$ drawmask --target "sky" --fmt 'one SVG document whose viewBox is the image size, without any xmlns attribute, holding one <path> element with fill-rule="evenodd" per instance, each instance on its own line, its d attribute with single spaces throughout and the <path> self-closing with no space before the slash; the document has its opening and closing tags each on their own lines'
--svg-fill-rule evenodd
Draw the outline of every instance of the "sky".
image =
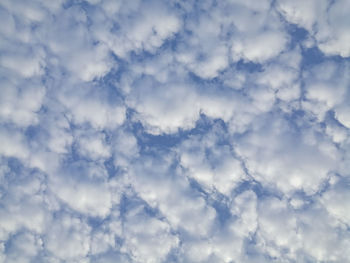
<svg viewBox="0 0 350 263">
<path fill-rule="evenodd" d="M 102 0 L 0 0 L 0 262 L 9 263 L 196 263 L 275 263 L 350 262 L 350 1 L 345 0 Z"/>
</svg>

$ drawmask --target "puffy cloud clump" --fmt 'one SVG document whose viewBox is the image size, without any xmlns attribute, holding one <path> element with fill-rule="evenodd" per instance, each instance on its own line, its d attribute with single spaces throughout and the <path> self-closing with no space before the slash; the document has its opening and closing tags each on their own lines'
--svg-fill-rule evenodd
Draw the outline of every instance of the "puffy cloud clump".
<svg viewBox="0 0 350 263">
<path fill-rule="evenodd" d="M 350 262 L 350 197 L 349 193 L 350 147 L 349 1 L 343 0 L 288 0 L 162 1 L 156 0 L 116 1 L 112 0 L 44 1 L 3 0 L 0 4 L 0 262 L 146 262 L 150 263 L 173 262 L 227 263 L 234 262 Z"/>
<path fill-rule="evenodd" d="M 318 47 L 327 55 L 339 55 L 343 57 L 349 57 L 350 53 L 350 49 L 346 43 L 350 40 L 348 39 L 349 33 L 349 23 L 346 18 L 347 16 L 346 11 L 349 7 L 349 3 L 346 1 L 334 1 L 334 2 L 325 0 L 323 1 L 300 1 L 282 0 L 277 2 L 277 8 L 286 19 L 289 22 L 295 24 L 308 30 L 310 34 L 315 40 Z"/>
</svg>

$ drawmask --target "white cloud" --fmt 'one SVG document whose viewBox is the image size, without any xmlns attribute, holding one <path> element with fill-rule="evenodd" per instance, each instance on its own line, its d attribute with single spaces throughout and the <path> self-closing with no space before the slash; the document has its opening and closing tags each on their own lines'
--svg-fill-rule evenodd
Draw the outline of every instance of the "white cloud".
<svg viewBox="0 0 350 263">
<path fill-rule="evenodd" d="M 333 122 L 328 124 L 327 123 L 326 132 L 332 139 L 335 143 L 341 143 L 345 142 L 349 135 L 349 131 L 344 127 L 341 127 L 337 124 Z"/>
<path fill-rule="evenodd" d="M 289 22 L 296 24 L 308 30 L 311 35 L 315 37 L 318 46 L 326 55 L 339 55 L 343 57 L 348 57 L 350 54 L 350 48 L 345 44 L 349 42 L 348 36 L 350 29 L 346 11 L 349 7 L 349 3 L 346 1 L 335 1 L 333 2 L 325 0 L 320 1 L 316 0 L 308 1 L 303 1 L 299 0 L 295 1 L 287 0 L 279 0 L 277 3 L 277 7 Z"/>
<path fill-rule="evenodd" d="M 346 99 L 348 95 L 348 87 L 349 79 L 348 75 L 349 69 L 347 64 L 336 63 L 330 61 L 328 62 L 320 63 L 304 73 L 305 83 L 305 96 L 307 100 L 304 100 L 302 105 L 305 109 L 313 114 L 321 121 L 325 118 L 326 113 L 331 110 L 335 111 L 336 118 L 341 122 L 344 121 L 346 126 L 346 118 L 343 113 L 346 108 Z"/>
<path fill-rule="evenodd" d="M 200 86 L 182 74 L 174 74 L 164 83 L 156 81 L 153 77 L 145 76 L 136 80 L 126 102 L 129 107 L 134 108 L 137 112 L 136 118 L 141 121 L 149 133 L 155 134 L 168 133 L 174 133 L 181 129 L 185 130 L 193 128 L 201 113 L 203 113 L 212 118 L 220 118 L 227 122 L 236 114 L 242 111 L 255 112 L 250 108 L 246 109 L 241 106 L 248 102 L 248 98 L 232 89 L 228 90 L 219 91 L 215 93 L 210 85 L 206 85 Z M 268 95 L 263 98 L 257 97 L 258 100 L 266 98 L 268 100 L 272 97 Z M 267 108 L 272 103 L 267 101 Z M 183 77 L 186 81 L 179 82 Z M 256 111 L 264 110 L 259 108 Z"/>
<path fill-rule="evenodd" d="M 282 32 L 276 31 L 269 31 L 265 32 L 262 32 L 259 34 L 248 37 L 242 41 L 238 41 L 232 45 L 232 50 L 233 56 L 236 61 L 242 58 L 249 61 L 253 61 L 259 63 L 264 62 L 280 54 L 284 49 L 286 45 L 288 40 L 286 35 Z M 256 45 L 257 42 L 260 45 Z"/>
<path fill-rule="evenodd" d="M 105 232 L 105 233 L 101 231 L 102 232 L 97 232 L 93 233 L 91 241 L 91 253 L 94 254 L 99 254 L 107 251 L 115 246 L 115 238 L 113 234 L 108 232 Z"/>
<path fill-rule="evenodd" d="M 50 135 L 48 140 L 47 145 L 50 151 L 57 153 L 68 153 L 71 145 L 73 141 L 73 135 L 71 134 L 68 120 L 63 116 L 55 116 L 57 117 L 52 116 L 48 121 L 47 126 L 48 131 Z"/>
<path fill-rule="evenodd" d="M 127 263 L 131 262 L 131 261 L 128 256 L 124 255 L 126 254 L 114 253 L 107 253 L 103 255 L 98 257 L 95 259 L 93 260 L 97 260 L 94 262 L 103 263 L 112 263 L 116 261 L 120 262 L 121 263 Z"/>
<path fill-rule="evenodd" d="M 45 93 L 45 89 L 40 82 L 36 80 L 32 81 L 19 80 L 13 77 L 12 79 L 4 80 L 1 82 L 2 88 L 2 95 L 0 99 L 0 119 L 5 122 L 9 123 L 13 123 L 21 127 L 25 127 L 30 125 L 34 125 L 38 123 L 38 115 L 37 113 L 40 109 L 42 105 L 44 99 Z"/>
<path fill-rule="evenodd" d="M 350 41 L 349 37 L 350 29 L 350 24 L 347 18 L 348 16 L 346 11 L 350 6 L 348 1 L 343 0 L 341 1 L 335 1 L 330 7 L 328 11 L 328 18 L 327 22 L 329 23 L 328 27 L 325 26 L 325 29 L 321 29 L 319 44 L 320 49 L 325 53 L 331 55 L 339 55 L 343 57 L 350 57 L 350 48 L 346 43 Z"/>
<path fill-rule="evenodd" d="M 273 120 L 268 117 L 262 117 L 261 120 L 255 122 L 255 125 L 261 122 L 259 126 L 258 130 L 250 132 L 239 141 L 237 143 L 237 151 L 245 161 L 246 165 L 252 176 L 263 183 L 267 187 L 275 185 L 279 190 L 283 191 L 287 195 L 297 190 L 302 190 L 309 194 L 317 192 L 323 181 L 327 179 L 328 173 L 335 170 L 339 159 L 339 154 L 334 146 L 328 142 L 326 138 L 318 137 L 317 131 L 309 130 L 305 129 L 301 134 L 294 130 L 286 120 L 274 118 Z"/>
<path fill-rule="evenodd" d="M 44 38 L 51 53 L 50 62 L 53 66 L 63 66 L 71 78 L 77 78 L 83 81 L 92 81 L 93 79 L 103 77 L 114 65 L 110 57 L 108 47 L 102 43 L 93 43 L 96 41 L 88 31 L 87 24 L 88 23 L 86 13 L 82 8 L 74 7 L 62 10 L 58 15 L 61 19 L 61 23 L 57 23 L 54 21 L 49 21 L 50 25 L 42 29 L 39 36 L 43 41 Z"/>
<path fill-rule="evenodd" d="M 17 131 L 14 131 L 6 129 L 0 129 L 0 139 L 3 143 L 0 152 L 0 154 L 6 157 L 15 157 L 20 159 L 24 159 L 28 157 L 29 153 L 29 150 L 24 137 L 22 134 Z"/>
<path fill-rule="evenodd" d="M 326 63 L 328 62 L 318 65 L 305 74 L 306 80 L 306 86 L 307 92 L 306 96 L 308 99 L 315 100 L 325 103 L 328 108 L 331 108 L 343 101 L 346 90 L 346 86 L 348 81 L 347 76 L 340 73 L 341 70 L 347 72 L 347 70 L 340 67 L 336 64 L 331 62 Z M 340 79 L 339 76 L 343 76 Z"/>
<path fill-rule="evenodd" d="M 299 24 L 301 26 L 306 28 L 307 30 L 312 31 L 314 25 L 317 21 L 318 17 L 322 15 L 325 10 L 327 6 L 327 0 L 317 1 L 303 1 L 299 0 L 295 1 L 287 0 L 281 0 L 277 2 L 277 7 L 286 18 L 286 19 L 295 24 Z"/>
<path fill-rule="evenodd" d="M 282 64 L 282 65 L 278 63 L 274 64 L 268 65 L 266 69 L 262 72 L 257 74 L 257 83 L 263 85 L 272 89 L 275 93 L 277 98 L 281 100 L 290 102 L 299 98 L 301 93 L 300 87 L 300 83 L 298 77 L 299 72 L 295 69 L 291 67 L 288 67 Z"/>
<path fill-rule="evenodd" d="M 133 134 L 123 131 L 121 131 L 117 134 L 116 134 L 114 142 L 112 144 L 112 149 L 115 156 L 114 161 L 115 165 L 118 166 L 127 167 L 130 162 L 135 158 L 139 157 L 139 151 L 137 141 Z"/>
<path fill-rule="evenodd" d="M 345 224 L 350 225 L 349 203 L 344 201 L 350 199 L 349 192 L 349 186 L 350 188 L 349 182 L 340 180 L 334 183 L 329 190 L 325 192 L 322 196 L 321 201 L 324 205 L 329 213 L 336 218 L 341 222 Z"/>
<path fill-rule="evenodd" d="M 57 218 L 52 221 L 50 225 L 50 229 L 47 233 L 44 238 L 45 246 L 50 253 L 52 253 L 53 257 L 64 261 L 78 261 L 82 262 L 89 252 L 90 248 L 90 233 L 91 229 L 86 223 L 79 218 L 71 216 L 67 214 L 62 214 Z"/>
<path fill-rule="evenodd" d="M 217 190 L 223 194 L 230 196 L 231 191 L 246 177 L 239 161 L 233 157 L 232 153 L 228 145 L 219 147 L 217 146 L 218 140 L 222 139 L 222 131 L 215 134 L 215 130 L 206 135 L 205 137 L 193 137 L 188 140 L 184 141 L 179 150 L 180 160 L 180 164 L 188 171 L 188 175 L 201 184 L 203 188 L 210 192 Z"/>
<path fill-rule="evenodd" d="M 236 197 L 231 205 L 231 212 L 239 218 L 237 222 L 232 226 L 237 234 L 242 237 L 246 237 L 250 235 L 254 234 L 257 228 L 257 215 L 258 217 L 257 208 L 257 198 L 256 194 L 252 191 L 246 191 Z"/>
<path fill-rule="evenodd" d="M 111 154 L 111 151 L 109 146 L 106 141 L 106 136 L 103 134 L 99 133 L 87 134 L 82 132 L 81 136 L 79 133 L 78 142 L 78 150 L 80 154 L 92 160 L 96 160 L 105 159 L 109 158 Z"/>
<path fill-rule="evenodd" d="M 144 5 L 140 7 L 142 11 L 139 20 L 135 20 L 131 21 L 131 25 L 129 29 L 126 34 L 126 39 L 130 41 L 129 43 L 136 49 L 143 49 L 152 51 L 156 48 L 160 47 L 164 40 L 170 37 L 177 32 L 180 26 L 180 21 L 174 15 L 162 8 L 159 8 L 159 5 Z"/>
<path fill-rule="evenodd" d="M 152 1 L 148 3 L 144 3 L 141 1 L 136 1 L 132 3 L 126 1 L 119 3 L 114 3 L 110 1 L 105 1 L 102 5 L 104 12 L 99 14 L 96 20 L 96 24 L 92 26 L 92 33 L 98 40 L 105 44 L 117 55 L 124 58 L 127 57 L 129 52 L 134 51 L 138 52 L 143 51 L 155 52 L 167 39 L 172 38 L 175 33 L 177 33 L 181 26 L 181 20 L 163 3 L 159 1 Z M 113 32 L 113 26 L 117 24 L 123 24 L 123 26 Z"/>
<path fill-rule="evenodd" d="M 98 130 L 109 129 L 115 129 L 123 123 L 125 119 L 125 107 L 115 102 L 109 102 L 106 94 L 96 94 L 96 91 L 93 86 L 83 86 L 81 87 L 76 87 L 72 90 L 68 88 L 59 95 L 59 100 L 66 108 L 67 113 L 66 114 L 69 120 L 79 125 L 90 124 L 93 128 Z M 71 87 L 71 82 L 68 87 Z"/>
<path fill-rule="evenodd" d="M 38 174 L 31 175 L 28 171 L 22 171 L 22 175 L 19 175 L 14 172 L 5 163 L 1 164 L 8 168 L 2 171 L 1 179 L 4 190 L 8 194 L 0 196 L 2 204 L 0 211 L 0 232 L 1 240 L 7 240 L 9 236 L 14 234 L 21 229 L 26 229 L 34 233 L 41 234 L 43 233 L 47 222 L 51 215 L 46 211 L 45 202 L 43 195 L 45 188 L 43 181 L 42 175 Z M 6 179 L 10 176 L 15 178 L 9 181 Z"/>
<path fill-rule="evenodd" d="M 350 257 L 349 231 L 350 217 L 348 212 L 350 155 L 349 62 L 348 1 L 233 0 L 227 1 L 129 1 L 95 0 L 80 1 L 2 0 L 0 7 L 0 262 L 195 262 L 347 262 Z"/>
<path fill-rule="evenodd" d="M 4 67 L 13 71 L 21 75 L 22 77 L 27 78 L 42 74 L 43 72 L 42 68 L 43 68 L 42 62 L 42 58 L 37 58 L 30 56 L 32 54 L 22 56 L 18 54 L 11 54 L 3 56 L 2 56 L 0 61 L 3 66 Z"/>
<path fill-rule="evenodd" d="M 176 55 L 176 60 L 183 64 L 191 71 L 202 78 L 213 78 L 218 76 L 220 72 L 226 68 L 229 62 L 228 55 L 228 43 L 219 36 L 223 33 L 221 19 L 216 12 L 211 15 L 206 12 L 199 16 L 198 21 L 189 21 L 188 25 L 185 25 L 187 30 L 191 31 L 191 34 L 186 35 L 186 42 L 179 46 Z"/>
<path fill-rule="evenodd" d="M 350 128 L 350 116 L 349 118 L 350 112 L 350 107 L 346 105 L 342 105 L 342 106 L 337 107 L 335 111 L 335 116 L 338 121 L 347 128 Z"/>
<path fill-rule="evenodd" d="M 339 233 L 340 228 L 337 228 L 335 223 L 323 209 L 315 207 L 309 209 L 299 216 L 302 221 L 299 226 L 304 253 L 312 256 L 314 260 L 321 261 L 337 261 L 342 262 L 347 260 L 349 256 L 349 251 L 348 247 L 349 243 L 349 233 L 347 232 Z"/>
<path fill-rule="evenodd" d="M 151 218 L 141 210 L 145 209 L 142 206 L 128 212 L 125 219 L 125 222 L 123 231 L 125 239 L 125 243 L 122 249 L 128 251 L 132 256 L 134 262 L 164 262 L 167 255 L 171 249 L 177 247 L 179 241 L 177 237 L 170 232 L 171 230 L 167 223 L 155 218 Z"/>
<path fill-rule="evenodd" d="M 170 83 L 167 85 L 163 85 L 149 78 L 144 78 L 134 85 L 136 86 L 129 96 L 127 100 L 129 106 L 134 108 L 141 114 L 140 119 L 147 127 L 151 133 L 159 133 L 163 132 L 170 133 L 176 132 L 179 128 L 183 128 L 187 129 L 193 127 L 199 116 L 199 106 L 196 100 L 197 96 L 190 84 L 180 83 Z"/>
<path fill-rule="evenodd" d="M 41 238 L 32 234 L 27 232 L 28 233 L 22 233 L 17 235 L 12 238 L 10 244 L 11 244 L 7 250 L 5 262 L 10 262 L 8 263 L 16 262 L 23 263 L 27 262 L 31 262 L 33 259 L 38 253 L 42 248 L 42 242 Z"/>
<path fill-rule="evenodd" d="M 171 175 L 169 169 L 167 162 L 163 163 L 156 160 L 145 158 L 142 163 L 134 164 L 130 176 L 130 182 L 142 199 L 144 199 L 151 207 L 156 208 L 165 216 L 173 228 L 180 231 L 184 230 L 191 235 L 202 236 L 207 236 L 210 232 L 215 218 L 216 212 L 212 207 L 207 205 L 205 200 L 199 195 L 192 192 L 189 182 L 182 176 L 178 174 Z M 169 174 L 169 177 L 164 177 L 163 174 Z"/>
<path fill-rule="evenodd" d="M 81 213 L 93 216 L 104 217 L 109 214 L 112 204 L 112 199 L 109 187 L 107 181 L 107 173 L 105 169 L 96 164 L 97 165 L 81 162 L 66 168 L 61 171 L 57 171 L 56 174 L 50 176 L 49 181 L 49 187 L 51 191 L 57 195 L 59 199 L 66 203 L 71 208 Z"/>
<path fill-rule="evenodd" d="M 259 240 L 260 246 L 266 246 L 267 253 L 274 257 L 281 258 L 279 259 L 295 260 L 297 251 L 302 246 L 297 231 L 298 224 L 294 215 L 289 210 L 286 202 L 275 198 L 270 198 L 259 203 L 259 213 L 258 218 L 259 232 L 258 236 L 263 240 Z M 280 248 L 285 248 L 286 252 L 284 254 Z M 266 241 L 267 245 L 263 245 Z"/>
</svg>

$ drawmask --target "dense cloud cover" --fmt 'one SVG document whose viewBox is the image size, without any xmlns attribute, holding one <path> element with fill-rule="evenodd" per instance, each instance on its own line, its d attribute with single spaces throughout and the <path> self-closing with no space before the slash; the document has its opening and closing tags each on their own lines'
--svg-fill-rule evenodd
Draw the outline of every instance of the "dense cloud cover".
<svg viewBox="0 0 350 263">
<path fill-rule="evenodd" d="M 205 0 L 201 1 L 107 0 L 1 0 L 0 8 L 0 262 L 101 262 L 132 262 L 147 263 L 170 262 L 247 262 L 350 262 L 350 0 Z"/>
</svg>

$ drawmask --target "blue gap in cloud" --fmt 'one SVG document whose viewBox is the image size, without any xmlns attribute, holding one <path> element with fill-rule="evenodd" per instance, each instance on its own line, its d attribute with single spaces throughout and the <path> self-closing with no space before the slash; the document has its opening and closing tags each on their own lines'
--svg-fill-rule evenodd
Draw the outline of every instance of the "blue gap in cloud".
<svg viewBox="0 0 350 263">
<path fill-rule="evenodd" d="M 308 31 L 305 29 L 295 24 L 291 24 L 287 23 L 286 28 L 287 31 L 290 35 L 290 39 L 289 48 L 293 49 L 308 37 Z"/>
<path fill-rule="evenodd" d="M 243 193 L 244 192 L 250 190 L 254 192 L 257 195 L 258 199 L 262 198 L 266 196 L 278 196 L 276 192 L 266 189 L 268 188 L 263 187 L 261 183 L 259 181 L 253 180 L 243 180 L 233 191 L 233 195 L 236 196 Z"/>
<path fill-rule="evenodd" d="M 297 110 L 293 110 L 289 113 L 285 113 L 281 111 L 279 111 L 279 112 L 288 123 L 288 125 L 291 129 L 290 132 L 294 134 L 295 138 L 305 127 L 305 125 L 309 125 L 309 121 L 305 122 L 305 118 L 308 116 L 306 112 L 304 110 L 300 109 L 295 109 Z"/>
<path fill-rule="evenodd" d="M 181 245 L 182 241 L 180 239 L 180 245 L 177 247 L 173 247 L 168 254 L 166 258 L 163 262 L 169 262 L 174 263 L 183 262 L 183 261 L 179 256 L 181 253 Z"/>
<path fill-rule="evenodd" d="M 87 222 L 92 229 L 97 229 L 104 224 L 104 222 L 108 220 L 110 216 L 110 214 L 107 218 L 95 217 L 89 217 L 87 218 Z"/>
<path fill-rule="evenodd" d="M 102 78 L 97 80 L 93 80 L 94 86 L 94 91 L 98 94 L 103 94 L 103 99 L 104 99 L 111 105 L 123 105 L 124 103 L 125 97 L 121 90 L 118 88 L 123 72 L 125 72 L 127 66 L 125 62 L 124 62 L 120 60 L 118 62 L 118 67 L 114 68 L 111 69 L 109 73 Z"/>
<path fill-rule="evenodd" d="M 310 48 L 306 48 L 302 49 L 302 58 L 301 67 L 302 69 L 306 69 L 311 66 L 321 63 L 325 60 L 325 55 L 320 51 L 318 47 L 312 47 Z"/>
<path fill-rule="evenodd" d="M 190 79 L 193 83 L 197 84 L 198 87 L 204 89 L 208 89 L 208 86 L 213 85 L 211 86 L 215 86 L 216 91 L 217 90 L 224 87 L 222 80 L 217 77 L 210 79 L 204 79 L 198 76 L 192 72 L 189 72 L 188 75 Z"/>
<path fill-rule="evenodd" d="M 249 72 L 250 73 L 257 72 L 261 72 L 263 71 L 263 67 L 262 64 L 252 62 L 248 61 L 245 61 L 241 59 L 235 64 L 236 70 L 241 71 Z"/>
<path fill-rule="evenodd" d="M 66 0 L 66 1 L 62 3 L 62 5 L 64 9 L 68 9 L 72 7 L 73 6 L 80 6 L 84 9 L 88 8 L 89 6 L 91 10 L 91 4 L 86 1 L 76 0 Z"/>
<path fill-rule="evenodd" d="M 231 214 L 230 209 L 228 206 L 228 198 L 220 193 L 218 192 L 210 193 L 206 192 L 198 182 L 192 178 L 188 178 L 190 185 L 191 189 L 200 194 L 206 201 L 206 203 L 214 208 L 216 212 L 218 222 L 220 227 L 224 227 L 229 221 L 233 219 L 233 215 Z"/>
<path fill-rule="evenodd" d="M 36 125 L 32 125 L 28 127 L 27 128 L 24 133 L 26 138 L 30 141 L 31 141 L 42 138 L 41 137 L 42 129 L 40 126 Z"/>
<path fill-rule="evenodd" d="M 216 199 L 208 200 L 206 201 L 216 210 L 217 218 L 217 219 L 221 227 L 223 227 L 228 223 L 234 218 L 230 211 L 230 209 L 228 206 L 227 197 L 219 193 L 216 194 Z"/>
<path fill-rule="evenodd" d="M 317 64 L 319 64 L 327 60 L 330 60 L 338 64 L 350 59 L 348 58 L 344 58 L 338 55 L 328 56 L 327 56 L 317 47 L 313 47 L 309 48 L 302 48 L 302 57 L 301 68 L 303 69 L 307 69 L 307 67 L 313 66 Z"/>
<path fill-rule="evenodd" d="M 151 207 L 147 202 L 138 196 L 136 195 L 131 195 L 123 194 L 120 201 L 120 210 L 119 208 L 121 218 L 124 222 L 126 220 L 125 215 L 127 212 L 133 209 L 140 207 L 144 208 L 143 209 L 144 214 L 150 217 L 154 217 L 160 219 L 164 218 L 163 217 L 159 210 L 156 208 Z"/>
<path fill-rule="evenodd" d="M 16 176 L 14 176 L 11 174 L 22 175 L 23 173 L 25 168 L 21 161 L 18 159 L 13 157 L 9 157 L 7 158 L 3 158 L 3 162 L 5 162 L 5 164 L 7 160 L 7 165 L 10 169 L 11 172 L 10 173 L 4 172 L 5 177 L 7 182 L 11 182 L 18 179 L 20 177 Z M 0 185 L 0 190 L 3 186 L 5 185 Z"/>
<path fill-rule="evenodd" d="M 106 170 L 108 174 L 108 179 L 111 179 L 118 176 L 123 174 L 123 172 L 122 168 L 119 167 L 114 165 L 114 157 L 112 156 L 103 163 Z"/>
<path fill-rule="evenodd" d="M 216 123 L 222 123 L 223 121 L 218 119 L 212 120 L 203 114 L 201 114 L 199 119 L 196 123 L 196 127 L 190 130 L 185 130 L 179 129 L 178 133 L 171 134 L 167 134 L 155 135 L 147 133 L 145 129 L 141 123 L 137 122 L 132 124 L 132 131 L 136 138 L 141 151 L 142 152 L 150 150 L 158 150 L 162 149 L 165 150 L 175 146 L 179 144 L 190 136 L 193 135 L 202 135 L 208 132 L 211 127 Z"/>
<path fill-rule="evenodd" d="M 232 218 L 229 207 L 227 205 L 228 201 L 227 197 L 226 197 L 220 193 L 219 192 L 211 193 L 206 192 L 203 188 L 196 180 L 192 178 L 188 178 L 188 180 L 190 184 L 191 190 L 192 188 L 195 192 L 193 193 L 200 193 L 201 196 L 205 199 L 207 204 L 211 206 L 215 209 L 217 214 L 217 218 L 220 224 L 220 226 L 224 226 L 226 222 L 227 222 Z"/>
</svg>

